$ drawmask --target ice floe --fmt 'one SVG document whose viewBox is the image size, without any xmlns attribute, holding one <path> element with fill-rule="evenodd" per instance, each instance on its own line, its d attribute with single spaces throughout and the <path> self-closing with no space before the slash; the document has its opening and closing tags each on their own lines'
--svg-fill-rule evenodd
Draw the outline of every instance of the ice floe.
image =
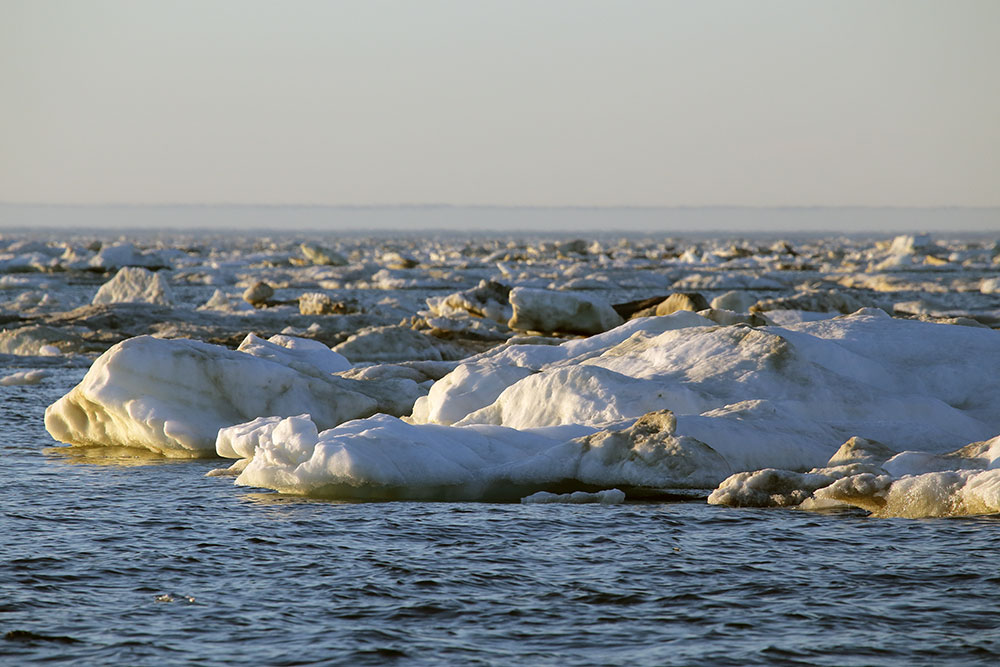
<svg viewBox="0 0 1000 667">
<path fill-rule="evenodd" d="M 622 487 L 638 489 L 705 488 L 705 483 L 729 472 L 725 462 L 705 444 L 674 433 L 674 418 L 667 410 L 647 415 L 631 426 L 596 431 L 587 428 L 524 430 L 482 425 L 460 428 L 429 424 L 414 425 L 386 415 L 351 421 L 321 433 L 308 415 L 277 419 L 264 419 L 219 430 L 217 450 L 221 456 L 244 458 L 236 483 L 317 497 L 361 499 L 486 500 L 514 501 L 536 490 Z"/>
<path fill-rule="evenodd" d="M 160 272 L 155 273 L 140 267 L 125 266 L 118 270 L 112 279 L 100 287 L 92 302 L 95 305 L 119 303 L 146 303 L 164 306 L 172 306 L 173 298 L 169 285 Z"/>
<path fill-rule="evenodd" d="M 323 428 L 379 412 L 405 414 L 423 390 L 411 380 L 394 378 L 376 381 L 357 381 L 315 371 L 297 371 L 318 355 L 322 364 L 332 365 L 340 356 L 330 351 L 317 355 L 315 347 L 304 343 L 287 347 L 250 338 L 246 349 L 261 356 L 189 340 L 163 340 L 143 335 L 118 344 L 96 360 L 80 384 L 46 410 L 45 425 L 50 434 L 59 441 L 77 445 L 140 447 L 173 457 L 214 455 L 218 429 L 262 416 L 286 416 L 308 411 Z"/>
<path fill-rule="evenodd" d="M 807 510 L 852 506 L 867 510 L 875 516 L 914 518 L 1000 513 L 1000 436 L 986 441 L 975 442 L 945 454 L 910 450 L 896 453 L 881 443 L 854 438 L 847 442 L 824 467 L 803 473 L 790 470 L 770 469 L 737 473 L 726 479 L 709 497 L 708 503 L 747 507 L 794 507 Z"/>
<path fill-rule="evenodd" d="M 39 384 L 44 378 L 49 376 L 50 372 L 43 369 L 35 369 L 33 370 L 21 371 L 0 377 L 0 386 L 29 385 Z"/>
<path fill-rule="evenodd" d="M 350 498 L 507 499 L 527 490 L 550 490 L 543 485 L 616 486 L 640 494 L 653 489 L 715 488 L 711 502 L 744 506 L 798 506 L 841 478 L 899 469 L 902 459 L 875 460 L 881 455 L 917 445 L 932 452 L 1000 430 L 991 402 L 1000 387 L 983 361 L 1000 355 L 995 332 L 900 320 L 869 312 L 787 328 L 718 327 L 684 310 L 671 316 L 634 320 L 600 336 L 556 345 L 511 345 L 462 364 L 432 386 L 429 396 L 419 399 L 409 423 L 385 417 L 357 420 L 321 433 L 309 418 L 299 417 L 281 430 L 270 421 L 255 429 L 237 426 L 253 446 L 225 446 L 218 453 L 251 458 L 238 483 L 303 494 Z M 287 442 L 283 435 L 290 428 L 296 435 Z"/>
<path fill-rule="evenodd" d="M 512 329 L 583 334 L 593 334 L 603 332 L 621 324 L 622 320 L 607 301 L 595 296 L 545 290 L 517 287 L 510 292 L 510 302 L 513 309 L 513 315 L 507 325 Z"/>
</svg>

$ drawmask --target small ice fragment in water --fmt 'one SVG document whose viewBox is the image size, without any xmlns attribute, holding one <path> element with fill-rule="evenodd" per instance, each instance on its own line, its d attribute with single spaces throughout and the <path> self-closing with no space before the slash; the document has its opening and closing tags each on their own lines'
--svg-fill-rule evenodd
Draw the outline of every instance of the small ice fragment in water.
<svg viewBox="0 0 1000 667">
<path fill-rule="evenodd" d="M 27 385 L 31 385 L 38 384 L 41 380 L 49 375 L 49 371 L 38 369 L 34 370 L 17 372 L 0 378 L 0 386 Z"/>
<path fill-rule="evenodd" d="M 191 603 L 195 603 L 196 598 L 190 595 L 182 595 L 176 596 L 170 593 L 166 593 L 157 596 L 154 598 L 156 602 L 172 602 L 182 600 Z"/>
<path fill-rule="evenodd" d="M 557 503 L 578 504 L 597 503 L 605 505 L 620 504 L 624 502 L 626 494 L 618 489 L 610 489 L 592 493 L 579 491 L 571 493 L 557 494 L 541 491 L 521 499 L 521 504 L 546 504 Z"/>
</svg>

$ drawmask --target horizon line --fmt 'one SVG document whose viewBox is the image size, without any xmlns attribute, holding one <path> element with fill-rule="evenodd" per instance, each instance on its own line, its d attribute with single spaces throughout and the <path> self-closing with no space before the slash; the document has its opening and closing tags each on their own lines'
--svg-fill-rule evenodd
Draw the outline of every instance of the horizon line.
<svg viewBox="0 0 1000 667">
<path fill-rule="evenodd" d="M 952 204 L 913 205 L 903 204 L 782 204 L 776 205 L 754 204 L 613 204 L 609 205 L 569 204 L 460 204 L 439 202 L 425 203 L 364 204 L 292 203 L 180 202 L 176 203 L 154 202 L 107 202 L 103 203 L 51 202 L 22 202 L 0 201 L 0 206 L 10 207 L 97 208 L 256 208 L 341 209 L 359 210 L 372 209 L 470 209 L 513 210 L 688 210 L 711 209 L 796 210 L 809 209 L 841 210 L 846 209 L 891 210 L 933 210 L 950 209 L 979 210 L 1000 209 L 1000 203 L 984 205 Z"/>
</svg>

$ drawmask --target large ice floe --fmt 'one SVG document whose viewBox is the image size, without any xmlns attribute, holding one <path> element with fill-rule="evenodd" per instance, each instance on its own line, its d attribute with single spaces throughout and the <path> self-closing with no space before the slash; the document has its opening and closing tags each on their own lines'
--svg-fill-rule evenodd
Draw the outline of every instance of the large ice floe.
<svg viewBox="0 0 1000 667">
<path fill-rule="evenodd" d="M 882 313 L 863 311 L 854 315 L 785 327 L 718 326 L 691 312 L 632 321 L 602 335 L 555 345 L 509 345 L 470 359 L 433 385 L 427 397 L 419 399 L 408 422 L 385 416 L 350 422 L 322 432 L 305 416 L 220 432 L 219 454 L 247 460 L 237 482 L 293 493 L 346 498 L 474 498 L 511 499 L 531 491 L 565 491 L 618 487 L 633 495 L 684 489 L 710 489 L 741 474 L 746 487 L 781 487 L 759 496 L 715 493 L 711 501 L 737 505 L 797 505 L 838 480 L 879 471 L 875 463 L 846 463 L 834 471 L 794 472 L 825 465 L 846 440 L 883 452 L 918 449 L 937 454 L 1000 431 L 1000 418 L 992 407 L 1000 382 L 991 369 L 1000 356 L 1000 347 L 994 331 L 894 319 Z M 839 501 L 870 507 L 843 494 Z"/>
<path fill-rule="evenodd" d="M 115 345 L 94 363 L 80 384 L 45 411 L 45 427 L 56 440 L 77 445 L 144 448 L 172 457 L 213 456 L 218 429 L 266 415 L 285 416 L 307 411 L 323 429 L 349 420 L 381 412 L 405 414 L 422 390 L 413 380 L 392 378 L 364 382 L 332 375 L 332 370 L 345 368 L 346 359 L 321 344 L 278 335 L 267 342 L 250 334 L 238 352 L 192 340 L 163 340 L 147 336 L 134 338 Z"/>
</svg>

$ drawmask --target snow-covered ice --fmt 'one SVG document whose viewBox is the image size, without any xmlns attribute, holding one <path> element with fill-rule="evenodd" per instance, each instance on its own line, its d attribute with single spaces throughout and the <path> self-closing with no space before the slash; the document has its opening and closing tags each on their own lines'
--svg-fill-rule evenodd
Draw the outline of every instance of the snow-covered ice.
<svg viewBox="0 0 1000 667">
<path fill-rule="evenodd" d="M 173 302 L 172 292 L 162 273 L 150 271 L 141 267 L 125 266 L 118 270 L 112 279 L 100 287 L 92 302 L 94 305 L 120 303 L 147 303 L 164 306 L 170 306 Z"/>
<path fill-rule="evenodd" d="M 308 368 L 308 373 L 296 369 L 306 365 L 305 359 L 318 357 L 326 365 L 340 357 L 331 351 L 318 355 L 311 345 L 298 349 L 250 338 L 247 353 L 190 340 L 163 340 L 147 336 L 130 339 L 111 348 L 95 362 L 81 383 L 45 411 L 45 426 L 56 440 L 77 445 L 145 448 L 172 457 L 213 456 L 218 429 L 262 416 L 288 416 L 306 411 L 324 428 L 380 411 L 405 412 L 422 390 L 411 380 L 357 381 Z"/>
</svg>

